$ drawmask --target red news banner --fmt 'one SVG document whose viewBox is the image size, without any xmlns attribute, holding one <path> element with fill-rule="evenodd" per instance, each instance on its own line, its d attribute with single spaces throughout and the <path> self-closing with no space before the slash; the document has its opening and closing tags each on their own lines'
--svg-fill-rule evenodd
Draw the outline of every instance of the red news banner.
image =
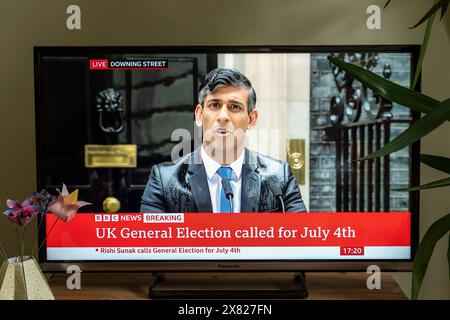
<svg viewBox="0 0 450 320">
<path fill-rule="evenodd" d="M 322 259 L 356 258 L 409 259 L 411 238 L 410 233 L 410 212 L 385 212 L 375 213 L 353 212 L 351 213 L 246 213 L 228 214 L 206 213 L 104 213 L 80 214 L 73 220 L 67 223 L 59 221 L 55 223 L 56 217 L 51 214 L 47 215 L 47 230 L 53 228 L 47 239 L 47 255 L 50 260 L 75 259 L 97 260 L 170 259 L 212 259 L 216 258 L 235 259 Z"/>
</svg>

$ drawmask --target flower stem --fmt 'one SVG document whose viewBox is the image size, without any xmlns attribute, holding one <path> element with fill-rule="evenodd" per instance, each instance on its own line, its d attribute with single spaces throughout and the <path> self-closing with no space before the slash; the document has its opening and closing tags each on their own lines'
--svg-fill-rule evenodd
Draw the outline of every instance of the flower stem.
<svg viewBox="0 0 450 320">
<path fill-rule="evenodd" d="M 21 268 L 22 266 L 22 271 L 23 287 L 25 292 L 25 296 L 28 297 L 27 288 L 27 283 L 25 277 L 25 268 L 23 265 L 23 252 L 19 252 L 20 256 L 20 261 L 19 261 Z M 19 232 L 20 234 L 19 227 L 20 226 L 16 226 L 16 232 L 17 240 L 19 248 L 19 251 L 22 251 L 20 250 L 21 248 L 20 237 Z M 23 234 L 22 235 L 23 237 Z"/>
<path fill-rule="evenodd" d="M 38 237 L 37 241 L 34 242 L 33 248 L 31 254 L 33 256 L 34 256 L 36 248 L 36 244 L 38 244 L 39 240 L 39 236 L 43 220 L 44 220 L 43 214 L 41 214 L 41 218 L 39 222 L 38 229 Z"/>
<path fill-rule="evenodd" d="M 8 258 L 6 251 L 2 243 L 0 241 L 0 253 L 1 255 L 4 259 L 5 260 L 9 259 Z"/>
<path fill-rule="evenodd" d="M 23 262 L 24 253 L 25 245 L 25 234 L 26 228 L 24 227 L 26 226 L 22 227 L 22 246 L 21 250 L 22 262 Z"/>
<path fill-rule="evenodd" d="M 52 226 L 49 231 L 46 235 L 45 239 L 44 240 L 40 245 L 38 249 L 38 253 L 39 252 L 41 248 L 44 244 L 45 242 L 46 244 L 46 241 L 48 237 L 48 236 L 55 226 L 56 224 L 59 220 L 60 219 L 56 219 L 56 220 Z"/>
<path fill-rule="evenodd" d="M 16 235 L 18 247 L 18 261 L 20 257 L 20 261 L 22 261 L 22 257 L 20 256 L 21 250 L 21 241 L 19 233 L 19 226 L 16 226 Z"/>
</svg>

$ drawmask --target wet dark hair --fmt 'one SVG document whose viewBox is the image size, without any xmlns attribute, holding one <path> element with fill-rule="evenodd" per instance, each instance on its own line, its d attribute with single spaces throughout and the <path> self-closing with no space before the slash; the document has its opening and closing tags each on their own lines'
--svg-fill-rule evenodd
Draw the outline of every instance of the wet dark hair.
<svg viewBox="0 0 450 320">
<path fill-rule="evenodd" d="M 203 106 L 204 99 L 207 95 L 212 93 L 215 89 L 219 87 L 230 86 L 247 89 L 248 93 L 248 113 L 255 109 L 256 102 L 256 94 L 249 79 L 244 75 L 235 69 L 222 68 L 218 68 L 209 72 L 205 77 L 200 87 L 198 98 L 199 103 Z"/>
</svg>

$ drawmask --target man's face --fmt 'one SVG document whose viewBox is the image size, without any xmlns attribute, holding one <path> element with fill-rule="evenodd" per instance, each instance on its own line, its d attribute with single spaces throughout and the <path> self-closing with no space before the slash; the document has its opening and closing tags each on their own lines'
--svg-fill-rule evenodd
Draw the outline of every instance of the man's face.
<svg viewBox="0 0 450 320">
<path fill-rule="evenodd" d="M 230 86 L 216 88 L 212 93 L 207 95 L 204 100 L 203 105 L 197 105 L 195 112 L 195 117 L 196 125 L 203 128 L 203 143 L 206 148 L 211 148 L 217 152 L 222 153 L 228 157 L 236 158 L 238 152 L 242 150 L 245 138 L 245 133 L 247 129 L 252 129 L 256 124 L 258 114 L 255 108 L 252 112 L 248 113 L 248 93 L 247 89 Z"/>
</svg>

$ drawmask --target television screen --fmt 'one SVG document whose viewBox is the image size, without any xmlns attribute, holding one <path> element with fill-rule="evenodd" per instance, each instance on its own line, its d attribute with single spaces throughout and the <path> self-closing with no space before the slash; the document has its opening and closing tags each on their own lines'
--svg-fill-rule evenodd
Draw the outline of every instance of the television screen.
<svg viewBox="0 0 450 320">
<path fill-rule="evenodd" d="M 418 195 L 402 191 L 419 180 L 419 147 L 418 143 L 387 156 L 364 160 L 367 155 L 379 149 L 409 127 L 419 115 L 402 106 L 385 100 L 329 61 L 327 56 L 333 56 L 409 87 L 418 46 L 348 46 L 314 47 L 300 46 L 278 47 L 253 46 L 248 47 L 35 47 L 36 133 L 38 187 L 60 195 L 66 210 L 80 206 L 75 217 L 73 210 L 63 219 L 49 212 L 44 219 L 39 239 L 46 241 L 39 254 L 43 263 L 100 262 L 114 266 L 114 262 L 145 262 L 173 267 L 182 266 L 220 268 L 248 262 L 249 268 L 258 269 L 258 263 L 273 263 L 272 268 L 290 269 L 311 268 L 338 269 L 362 268 L 360 262 L 386 263 L 392 269 L 409 268 L 418 239 Z"/>
</svg>

